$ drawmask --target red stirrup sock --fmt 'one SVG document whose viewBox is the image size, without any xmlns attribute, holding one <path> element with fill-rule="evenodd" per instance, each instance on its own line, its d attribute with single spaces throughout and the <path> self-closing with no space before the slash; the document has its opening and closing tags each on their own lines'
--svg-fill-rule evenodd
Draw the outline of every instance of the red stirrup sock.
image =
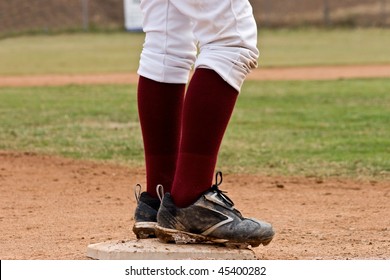
<svg viewBox="0 0 390 280">
<path fill-rule="evenodd" d="M 188 88 L 184 103 L 182 126 L 182 134 L 175 176 L 171 192 L 175 204 L 179 207 L 187 207 L 199 198 L 201 194 L 211 187 L 219 149 L 227 126 L 236 102 L 238 92 L 218 75 L 215 71 L 208 69 L 202 69 L 200 68 L 195 71 Z"/>
<path fill-rule="evenodd" d="M 156 186 L 161 183 L 164 187 L 165 191 L 169 192 L 171 188 L 176 168 L 177 155 L 180 141 L 181 118 L 185 88 L 185 84 L 170 84 L 157 82 L 144 77 L 140 76 L 138 86 L 138 108 L 144 146 L 146 169 L 147 191 L 152 197 L 157 197 L 156 190 Z"/>
</svg>

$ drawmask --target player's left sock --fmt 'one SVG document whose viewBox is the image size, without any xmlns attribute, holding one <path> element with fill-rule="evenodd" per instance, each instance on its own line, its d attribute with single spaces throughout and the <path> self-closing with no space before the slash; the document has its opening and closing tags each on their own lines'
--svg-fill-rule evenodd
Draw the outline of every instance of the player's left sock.
<svg viewBox="0 0 390 280">
<path fill-rule="evenodd" d="M 214 170 L 216 165 L 218 152 L 227 126 L 231 116 L 238 94 L 237 90 L 224 81 L 214 70 L 198 68 L 195 72 L 188 87 L 183 109 L 182 130 L 182 135 L 174 181 L 172 187 L 171 193 L 175 204 L 179 207 L 186 207 L 198 199 L 201 194 L 210 188 L 214 175 Z"/>
</svg>

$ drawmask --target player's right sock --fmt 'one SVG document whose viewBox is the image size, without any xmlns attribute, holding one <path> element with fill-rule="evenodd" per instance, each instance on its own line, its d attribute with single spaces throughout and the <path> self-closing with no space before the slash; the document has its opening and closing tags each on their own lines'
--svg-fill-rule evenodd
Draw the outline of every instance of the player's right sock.
<svg viewBox="0 0 390 280">
<path fill-rule="evenodd" d="M 146 165 L 147 187 L 147 192 L 153 197 L 157 198 L 156 186 L 161 183 L 166 191 L 170 191 L 176 168 L 176 162 L 180 138 L 181 120 L 182 107 L 184 98 L 185 84 L 170 84 L 157 82 L 144 77 L 140 76 L 138 86 L 138 107 L 143 139 Z"/>
</svg>

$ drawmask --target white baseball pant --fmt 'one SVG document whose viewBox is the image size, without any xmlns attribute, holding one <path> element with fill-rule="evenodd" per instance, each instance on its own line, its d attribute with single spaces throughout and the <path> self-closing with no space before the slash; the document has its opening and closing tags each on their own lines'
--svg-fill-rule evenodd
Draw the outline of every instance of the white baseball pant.
<svg viewBox="0 0 390 280">
<path fill-rule="evenodd" d="M 257 27 L 253 15 L 252 8 L 248 0 L 141 0 L 141 9 L 143 13 L 143 29 L 146 34 L 145 41 L 141 55 L 138 74 L 145 77 L 159 82 L 170 83 L 188 83 L 189 74 L 192 67 L 208 68 L 215 71 L 234 88 L 239 91 L 246 76 L 252 69 L 257 67 L 257 61 L 259 53 L 257 46 Z"/>
</svg>

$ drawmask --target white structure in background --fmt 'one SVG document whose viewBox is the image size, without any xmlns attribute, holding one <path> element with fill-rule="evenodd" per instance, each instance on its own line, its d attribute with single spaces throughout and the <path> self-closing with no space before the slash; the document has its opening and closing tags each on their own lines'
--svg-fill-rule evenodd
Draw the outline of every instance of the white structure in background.
<svg viewBox="0 0 390 280">
<path fill-rule="evenodd" d="M 126 30 L 131 31 L 142 31 L 142 13 L 140 8 L 140 4 L 141 0 L 124 0 L 124 4 L 125 22 L 125 26 Z"/>
</svg>

